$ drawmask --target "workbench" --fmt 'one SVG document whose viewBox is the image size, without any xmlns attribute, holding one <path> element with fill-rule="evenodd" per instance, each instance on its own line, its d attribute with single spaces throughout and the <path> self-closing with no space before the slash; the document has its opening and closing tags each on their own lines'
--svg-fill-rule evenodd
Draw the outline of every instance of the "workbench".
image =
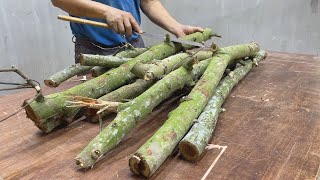
<svg viewBox="0 0 320 180">
<path fill-rule="evenodd" d="M 228 147 L 215 164 L 206 179 L 313 179 L 319 174 L 320 158 L 320 57 L 316 56 L 273 52 L 269 52 L 268 58 L 251 71 L 234 89 L 223 106 L 226 110 L 219 118 L 211 143 L 217 145 Z M 0 123 L 0 178 L 27 179 L 139 179 L 130 172 L 128 165 L 128 159 L 165 121 L 168 113 L 176 107 L 179 102 L 173 98 L 162 104 L 115 148 L 100 160 L 92 169 L 84 170 L 77 169 L 74 158 L 99 132 L 99 125 L 84 121 L 79 121 L 56 130 L 49 134 L 42 133 L 23 112 L 4 122 Z M 201 179 L 222 149 L 209 149 L 200 161 L 194 164 L 185 161 L 176 153 L 167 159 L 163 165 L 154 175 L 151 179 Z M 0 119 L 21 107 L 23 100 L 34 95 L 32 89 L 15 94 L 0 97 Z M 67 82 L 57 89 L 44 88 L 45 94 L 60 91 L 80 82 Z M 104 127 L 108 124 L 113 116 L 104 122 Z"/>
</svg>

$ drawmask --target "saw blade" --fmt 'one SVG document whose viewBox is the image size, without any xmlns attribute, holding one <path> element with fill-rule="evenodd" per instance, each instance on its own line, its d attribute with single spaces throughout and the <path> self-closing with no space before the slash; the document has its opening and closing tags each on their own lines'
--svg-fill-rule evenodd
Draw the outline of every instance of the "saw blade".
<svg viewBox="0 0 320 180">
<path fill-rule="evenodd" d="M 185 40 L 174 37 L 170 37 L 170 41 L 179 43 L 183 44 L 192 45 L 190 46 L 202 47 L 200 48 L 206 47 L 203 44 L 196 42 Z M 138 34 L 140 35 L 152 38 L 164 40 L 165 38 L 165 36 L 153 34 L 146 32 L 141 33 L 143 34 L 139 33 Z"/>
</svg>

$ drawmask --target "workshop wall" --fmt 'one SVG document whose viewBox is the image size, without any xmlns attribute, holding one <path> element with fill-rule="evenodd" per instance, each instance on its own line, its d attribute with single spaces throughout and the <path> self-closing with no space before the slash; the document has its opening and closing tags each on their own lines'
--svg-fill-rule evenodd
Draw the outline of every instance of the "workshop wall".
<svg viewBox="0 0 320 180">
<path fill-rule="evenodd" d="M 216 42 L 223 46 L 254 41 L 260 44 L 262 48 L 269 50 L 288 52 L 311 54 L 320 54 L 320 4 L 318 0 L 284 0 L 280 1 L 276 0 L 205 0 L 198 1 L 192 0 L 162 0 L 163 4 L 174 17 L 181 22 L 187 24 L 213 28 L 217 32 L 219 32 L 224 37 Z M 145 31 L 157 33 L 166 33 L 160 30 L 153 24 L 144 18 L 143 25 Z M 146 39 L 147 44 L 155 42 L 152 40 Z"/>
<path fill-rule="evenodd" d="M 11 65 L 15 65 L 31 78 L 35 79 L 42 82 L 44 78 L 74 63 L 73 56 L 73 44 L 71 40 L 72 36 L 70 31 L 68 23 L 59 21 L 55 17 L 62 12 L 52 6 L 51 1 L 41 0 L 0 0 L 0 53 L 1 57 L 0 62 L 0 68 L 7 67 L 11 67 Z M 16 74 L 10 73 L 0 73 L 0 81 L 23 82 Z"/>
<path fill-rule="evenodd" d="M 278 51 L 312 54 L 318 54 L 320 51 L 320 5 L 318 0 L 288 0 L 284 1 L 270 0 L 203 0 L 199 1 L 189 0 L 161 0 L 171 14 L 182 23 L 212 28 L 217 32 L 221 33 L 223 39 L 215 41 L 223 46 L 254 41 L 260 44 L 263 49 Z M 14 64 L 32 78 L 41 81 L 46 77 L 66 67 L 74 62 L 73 57 L 73 44 L 71 41 L 72 36 L 69 29 L 68 23 L 56 20 L 56 16 L 62 12 L 52 6 L 51 1 L 30 0 L 28 1 L 23 0 L 0 0 L 0 52 L 1 56 L 0 67 L 9 67 Z M 165 33 L 143 16 L 143 30 L 158 34 Z M 0 81 L 19 81 L 17 75 L 0 74 Z M 158 42 L 158 40 L 145 39 L 147 45 Z"/>
</svg>

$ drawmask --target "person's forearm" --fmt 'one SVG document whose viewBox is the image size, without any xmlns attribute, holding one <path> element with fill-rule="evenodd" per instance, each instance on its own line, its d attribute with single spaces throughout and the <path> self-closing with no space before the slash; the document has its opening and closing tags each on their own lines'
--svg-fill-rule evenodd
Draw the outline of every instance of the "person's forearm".
<svg viewBox="0 0 320 180">
<path fill-rule="evenodd" d="M 99 18 L 104 19 L 105 17 L 105 13 L 112 7 L 90 0 L 52 0 L 53 5 L 69 13 L 70 14 L 77 16 L 81 16 L 95 18 Z"/>
<path fill-rule="evenodd" d="M 177 34 L 178 29 L 179 31 L 179 26 L 181 26 L 181 24 L 174 19 L 167 11 L 163 6 L 159 0 L 141 0 L 141 8 L 144 14 L 146 14 L 151 21 L 161 27 L 170 32 L 174 34 Z"/>
<path fill-rule="evenodd" d="M 101 3 L 90 0 L 52 0 L 53 5 L 71 14 L 76 16 L 80 16 L 103 19 L 107 21 L 114 31 L 120 34 L 125 34 L 131 37 L 133 30 L 139 33 L 143 33 L 139 25 L 132 15 L 132 14 Z"/>
</svg>

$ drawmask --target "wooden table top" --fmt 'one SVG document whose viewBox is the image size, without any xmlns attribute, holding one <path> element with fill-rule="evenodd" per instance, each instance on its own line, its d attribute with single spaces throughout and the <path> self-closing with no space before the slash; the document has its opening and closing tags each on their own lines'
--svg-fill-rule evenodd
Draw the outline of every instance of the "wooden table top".
<svg viewBox="0 0 320 180">
<path fill-rule="evenodd" d="M 216 145 L 227 146 L 227 148 L 210 172 L 206 179 L 314 179 L 319 172 L 320 160 L 320 56 L 314 56 L 273 52 L 269 52 L 268 58 L 246 76 L 234 89 L 223 106 L 226 110 L 219 118 L 211 143 Z M 0 123 L 0 179 L 110 179 L 139 179 L 130 172 L 128 165 L 128 159 L 165 121 L 168 113 L 178 105 L 178 100 L 170 99 L 159 107 L 115 148 L 100 160 L 92 169 L 83 171 L 76 168 L 74 157 L 99 133 L 99 126 L 85 121 L 81 121 L 47 134 L 40 132 L 31 120 L 27 119 L 23 111 L 7 121 Z M 201 179 L 221 151 L 220 149 L 206 150 L 205 156 L 196 164 L 186 162 L 176 154 L 172 155 L 154 175 L 151 179 Z M 24 100 L 35 93 L 31 90 L 4 96 L 0 96 L 0 119 L 18 109 Z M 79 82 L 67 82 L 57 89 L 44 88 L 45 93 L 50 93 L 73 86 Z M 106 127 L 111 118 L 103 123 Z"/>
</svg>

